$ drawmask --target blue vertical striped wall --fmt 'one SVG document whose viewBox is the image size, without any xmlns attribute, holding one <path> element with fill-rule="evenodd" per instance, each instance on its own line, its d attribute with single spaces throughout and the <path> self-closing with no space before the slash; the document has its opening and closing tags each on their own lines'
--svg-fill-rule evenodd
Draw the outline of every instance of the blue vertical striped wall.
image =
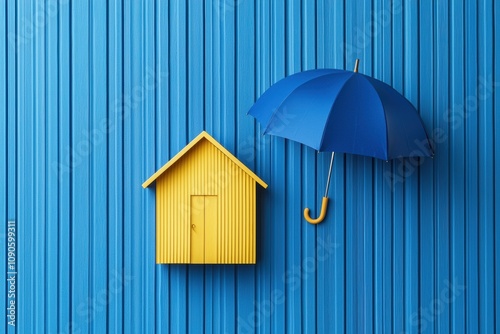
<svg viewBox="0 0 500 334">
<path fill-rule="evenodd" d="M 373 0 L 369 1 L 293 0 L 134 1 L 7 0 L 0 3 L 0 268 L 6 268 L 6 219 L 17 221 L 17 332 L 6 324 L 6 270 L 0 270 L 0 332 L 15 333 L 443 333 L 500 333 L 500 231 L 499 224 L 500 191 L 500 102 L 499 30 L 500 2 L 492 0 Z M 291 142 L 262 135 L 261 127 L 245 114 L 255 100 L 273 83 L 289 74 L 312 68 L 352 68 L 356 57 L 361 59 L 360 71 L 392 85 L 416 105 L 435 144 L 436 158 L 387 162 L 349 155 L 337 154 L 330 193 L 332 200 L 326 221 L 317 226 L 307 224 L 301 216 L 305 205 L 318 212 L 330 156 Z M 140 183 L 204 129 L 210 133 L 270 185 L 258 193 L 258 264 L 237 266 L 155 265 L 155 190 L 143 190 Z"/>
</svg>

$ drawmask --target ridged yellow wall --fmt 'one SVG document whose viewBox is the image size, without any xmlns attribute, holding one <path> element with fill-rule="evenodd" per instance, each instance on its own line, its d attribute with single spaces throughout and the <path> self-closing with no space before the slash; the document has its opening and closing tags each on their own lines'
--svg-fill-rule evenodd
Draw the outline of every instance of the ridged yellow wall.
<svg viewBox="0 0 500 334">
<path fill-rule="evenodd" d="M 218 216 L 217 231 L 205 230 L 205 237 L 217 236 L 217 250 L 216 263 L 255 263 L 256 259 L 256 181 L 240 168 L 216 147 L 206 139 L 202 139 L 178 161 L 161 175 L 156 181 L 156 199 L 157 203 L 156 214 L 156 263 L 191 263 L 191 218 L 192 210 L 197 210 L 191 206 L 191 196 L 217 196 L 217 210 Z"/>
</svg>

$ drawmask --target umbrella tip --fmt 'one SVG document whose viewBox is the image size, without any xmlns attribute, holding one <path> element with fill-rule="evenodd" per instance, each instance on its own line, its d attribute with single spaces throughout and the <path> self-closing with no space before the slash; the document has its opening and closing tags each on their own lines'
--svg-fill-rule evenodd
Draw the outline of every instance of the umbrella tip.
<svg viewBox="0 0 500 334">
<path fill-rule="evenodd" d="M 361 60 L 357 59 L 356 59 L 354 68 L 354 72 L 356 73 L 358 72 L 359 62 Z"/>
</svg>

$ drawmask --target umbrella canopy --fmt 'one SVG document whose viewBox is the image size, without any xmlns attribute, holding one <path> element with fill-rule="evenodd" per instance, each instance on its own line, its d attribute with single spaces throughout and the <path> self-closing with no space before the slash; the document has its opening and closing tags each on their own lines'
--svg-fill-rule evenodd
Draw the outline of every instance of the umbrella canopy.
<svg viewBox="0 0 500 334">
<path fill-rule="evenodd" d="M 264 134 L 275 135 L 296 141 L 321 151 L 357 154 L 387 160 L 400 157 L 419 156 L 431 156 L 432 152 L 427 135 L 417 111 L 410 102 L 390 86 L 378 80 L 362 74 L 345 70 L 323 69 L 301 72 L 287 77 L 269 88 L 257 101 L 249 111 L 265 128 Z"/>
<path fill-rule="evenodd" d="M 304 216 L 308 222 L 316 224 L 322 221 L 326 215 L 328 199 L 328 191 L 335 152 L 356 154 L 387 160 L 401 157 L 420 156 L 432 156 L 433 152 L 427 135 L 417 111 L 410 102 L 390 86 L 376 79 L 356 72 L 360 60 L 356 60 L 355 71 L 331 69 L 310 70 L 298 73 L 285 78 L 273 85 L 257 100 L 248 113 L 257 119 L 265 127 L 264 134 L 275 135 L 299 142 L 320 151 L 332 152 L 328 178 L 320 216 L 315 219 L 310 218 L 308 207 L 304 211 Z"/>
</svg>

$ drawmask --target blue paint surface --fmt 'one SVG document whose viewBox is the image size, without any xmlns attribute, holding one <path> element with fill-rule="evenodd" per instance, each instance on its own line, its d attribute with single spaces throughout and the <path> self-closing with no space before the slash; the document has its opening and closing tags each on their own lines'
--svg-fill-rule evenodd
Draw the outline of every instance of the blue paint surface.
<svg viewBox="0 0 500 334">
<path fill-rule="evenodd" d="M 495 19 L 500 13 L 500 3 L 492 0 L 386 1 L 275 0 L 67 1 L 6 0 L 0 7 L 0 267 L 6 268 L 6 220 L 17 221 L 17 328 L 9 327 L 6 320 L 7 287 L 5 270 L 0 271 L 0 333 L 21 333 L 491 333 L 500 332 L 500 234 L 498 209 L 500 205 L 500 120 L 498 116 L 500 32 Z M 336 157 L 329 196 L 331 200 L 327 219 L 317 227 L 304 222 L 302 208 L 310 207 L 313 215 L 319 212 L 330 156 L 290 141 L 262 135 L 262 128 L 246 113 L 267 88 L 284 77 L 300 71 L 319 68 L 352 69 L 356 58 L 361 58 L 360 72 L 390 84 L 417 108 L 435 148 L 435 159 L 382 161 L 340 153 Z M 213 136 L 270 185 L 267 190 L 258 190 L 257 264 L 253 266 L 155 265 L 155 190 L 142 190 L 141 183 L 204 129 Z"/>
</svg>

